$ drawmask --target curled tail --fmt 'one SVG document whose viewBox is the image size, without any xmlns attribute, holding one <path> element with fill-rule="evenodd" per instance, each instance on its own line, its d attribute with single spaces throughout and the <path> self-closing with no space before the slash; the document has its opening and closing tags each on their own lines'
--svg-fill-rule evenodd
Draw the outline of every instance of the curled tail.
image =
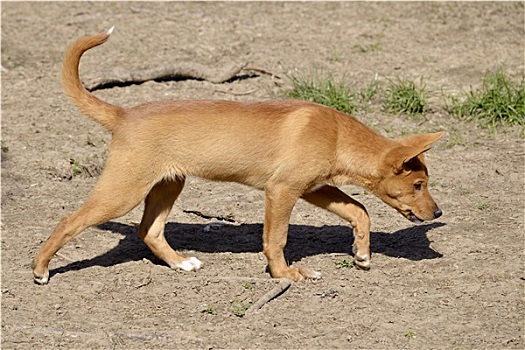
<svg viewBox="0 0 525 350">
<path fill-rule="evenodd" d="M 110 131 L 114 130 L 118 124 L 124 111 L 122 107 L 113 105 L 101 100 L 86 90 L 81 81 L 79 75 L 79 64 L 81 56 L 88 50 L 102 44 L 107 41 L 112 32 L 114 27 L 109 30 L 96 35 L 83 37 L 77 40 L 68 47 L 64 58 L 62 70 L 62 83 L 66 92 L 80 111 L 103 126 Z"/>
</svg>

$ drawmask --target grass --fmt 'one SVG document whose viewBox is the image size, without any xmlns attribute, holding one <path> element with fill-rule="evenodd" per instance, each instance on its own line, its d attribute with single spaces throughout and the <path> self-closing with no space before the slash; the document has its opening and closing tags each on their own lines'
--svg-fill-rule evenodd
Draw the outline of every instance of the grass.
<svg viewBox="0 0 525 350">
<path fill-rule="evenodd" d="M 70 161 L 72 175 L 78 175 L 82 173 L 83 169 L 81 165 L 79 160 L 71 158 Z"/>
<path fill-rule="evenodd" d="M 384 110 L 388 113 L 395 114 L 406 114 L 412 116 L 424 115 L 429 109 L 428 97 L 430 93 L 422 77 L 418 82 L 405 78 L 399 77 L 387 80 L 387 86 L 383 87 L 376 75 L 370 83 L 358 91 L 350 89 L 343 80 L 337 80 L 330 74 L 323 74 L 314 70 L 313 74 L 294 74 L 289 76 L 292 87 L 282 93 L 287 97 L 301 99 L 325 105 L 347 114 L 353 114 L 357 109 L 365 110 L 372 104 L 381 103 Z M 510 126 L 514 125 L 523 126 L 522 138 L 525 137 L 525 78 L 518 82 L 512 80 L 500 69 L 493 73 L 487 74 L 482 78 L 483 82 L 482 87 L 476 90 L 472 90 L 459 97 L 445 96 L 446 105 L 445 110 L 452 115 L 460 119 L 478 121 L 484 126 L 489 127 L 499 125 Z M 453 128 L 447 147 L 466 144 L 467 140 L 457 129 Z"/>
<path fill-rule="evenodd" d="M 254 288 L 253 284 L 246 282 L 242 284 L 242 287 L 247 290 L 252 290 Z"/>
<path fill-rule="evenodd" d="M 3 140 L 0 142 L 1 144 L 1 150 L 3 153 L 7 153 L 9 150 L 9 148 Z"/>
<path fill-rule="evenodd" d="M 460 97 L 452 97 L 446 107 L 447 111 L 452 115 L 460 119 L 475 120 L 485 127 L 492 127 L 500 125 L 505 125 L 509 126 L 514 125 L 525 126 L 525 79 L 522 78 L 521 82 L 511 80 L 503 70 L 499 69 L 496 71 L 485 75 L 482 80 L 482 85 L 479 89 L 466 92 Z"/>
<path fill-rule="evenodd" d="M 381 90 L 380 84 L 379 82 L 377 72 L 371 82 L 358 93 L 359 96 L 362 104 L 367 104 L 371 102 L 374 98 Z"/>
<path fill-rule="evenodd" d="M 382 90 L 377 76 L 366 86 L 358 92 L 351 91 L 347 85 L 342 81 L 336 81 L 331 74 L 327 74 L 323 75 L 316 72 L 313 75 L 299 74 L 289 76 L 292 85 L 291 89 L 285 91 L 284 95 L 288 97 L 301 99 L 325 105 L 336 109 L 347 114 L 351 114 L 356 111 L 359 107 L 363 107 L 370 103 Z M 426 92 L 425 86 L 421 83 L 417 84 L 407 79 L 398 78 L 395 80 L 391 80 L 386 90 L 386 96 L 383 105 L 388 112 L 396 114 L 402 113 L 413 114 L 420 114 L 425 113 L 427 109 Z"/>
<path fill-rule="evenodd" d="M 216 307 L 208 306 L 209 307 L 205 307 L 201 312 L 202 313 L 213 315 L 217 315 L 217 309 Z"/>
<path fill-rule="evenodd" d="M 250 304 L 244 304 L 238 301 L 239 300 L 234 300 L 232 303 L 232 311 L 235 316 L 240 317 L 244 317 L 246 313 L 246 312 L 250 306 Z"/>
<path fill-rule="evenodd" d="M 414 332 L 410 330 L 409 331 L 405 333 L 405 337 L 410 339 L 411 338 L 416 338 L 416 336 Z"/>
<path fill-rule="evenodd" d="M 389 80 L 389 84 L 386 90 L 386 95 L 383 106 L 387 112 L 395 114 L 405 113 L 410 115 L 423 114 L 427 111 L 428 107 L 426 86 L 421 78 L 419 85 L 408 79 L 398 77 L 394 80 Z"/>
<path fill-rule="evenodd" d="M 489 204 L 482 202 L 478 202 L 480 203 L 476 203 L 474 206 L 475 209 L 482 211 L 489 209 Z"/>
<path fill-rule="evenodd" d="M 301 99 L 317 103 L 331 107 L 345 113 L 350 114 L 354 112 L 357 106 L 355 100 L 355 96 L 349 90 L 343 81 L 336 81 L 331 74 L 321 74 L 315 71 L 313 75 L 298 74 L 289 76 L 293 88 L 284 92 L 286 97 Z"/>
<path fill-rule="evenodd" d="M 354 266 L 354 262 L 353 260 L 349 260 L 344 259 L 336 261 L 336 266 L 339 268 L 347 268 L 347 269 L 355 267 Z"/>
<path fill-rule="evenodd" d="M 75 158 L 69 158 L 70 167 L 69 171 L 70 171 L 71 178 L 76 176 L 81 175 L 92 177 L 96 176 L 100 174 L 102 170 L 102 165 L 98 162 L 90 157 L 87 157 L 83 164 L 79 159 Z"/>
</svg>

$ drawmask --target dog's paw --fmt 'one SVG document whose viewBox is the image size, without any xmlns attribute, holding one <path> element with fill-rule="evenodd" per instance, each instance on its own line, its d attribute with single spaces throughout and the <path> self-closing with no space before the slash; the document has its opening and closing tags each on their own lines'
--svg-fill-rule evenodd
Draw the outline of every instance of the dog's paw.
<svg viewBox="0 0 525 350">
<path fill-rule="evenodd" d="M 176 265 L 176 267 L 181 269 L 185 271 L 191 271 L 200 269 L 202 265 L 201 261 L 194 257 L 191 257 L 187 259 Z"/>
<path fill-rule="evenodd" d="M 285 270 L 277 273 L 271 273 L 273 278 L 286 278 L 294 282 L 301 281 L 305 279 L 319 279 L 323 276 L 321 273 L 308 268 L 301 267 L 301 268 L 290 267 Z"/>
<path fill-rule="evenodd" d="M 34 281 L 36 284 L 43 285 L 48 284 L 49 280 L 49 271 L 46 270 L 43 274 L 38 274 L 35 272 L 33 272 Z"/>
<path fill-rule="evenodd" d="M 359 269 L 366 270 L 370 270 L 371 266 L 371 262 L 370 257 L 368 254 L 361 255 L 357 254 L 355 254 L 354 258 L 355 266 Z"/>
<path fill-rule="evenodd" d="M 322 273 L 308 268 L 306 268 L 302 267 L 304 268 L 299 268 L 299 271 L 302 276 L 307 279 L 315 279 L 313 280 L 321 279 L 322 277 Z"/>
</svg>

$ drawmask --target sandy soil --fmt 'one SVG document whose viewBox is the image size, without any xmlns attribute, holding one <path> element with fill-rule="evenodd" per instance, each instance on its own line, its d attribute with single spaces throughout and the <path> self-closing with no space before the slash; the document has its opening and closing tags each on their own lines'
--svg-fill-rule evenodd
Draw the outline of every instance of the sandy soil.
<svg viewBox="0 0 525 350">
<path fill-rule="evenodd" d="M 351 3 L 186 3 L 68 2 L 30 3 L 2 2 L 2 349 L 56 348 L 101 349 L 221 348 L 374 349 L 522 349 L 524 345 L 524 142 L 513 129 L 491 134 L 472 123 L 459 123 L 445 112 L 442 91 L 450 95 L 479 84 L 482 74 L 502 66 L 514 77 L 524 77 L 524 3 Z M 419 79 L 423 75 L 432 91 L 431 110 L 423 120 L 385 114 L 377 103 L 355 116 L 388 136 L 444 130 L 450 135 L 427 154 L 433 194 L 445 213 L 438 221 L 415 226 L 365 191 L 350 186 L 343 189 L 366 205 L 372 217 L 373 270 L 367 272 L 339 267 L 342 260 L 351 261 L 352 229 L 339 218 L 300 202 L 292 214 L 287 258 L 291 263 L 323 271 L 323 280 L 298 283 L 250 317 L 237 317 L 235 307 L 256 301 L 276 284 L 267 275 L 261 245 L 263 194 L 243 186 L 191 179 L 168 219 L 167 238 L 174 247 L 203 261 L 205 268 L 195 273 L 174 272 L 155 258 L 138 237 L 134 223 L 140 220 L 141 208 L 105 225 L 89 229 L 64 247 L 51 263 L 52 277 L 47 287 L 32 284 L 31 261 L 60 218 L 79 207 L 93 186 L 103 164 L 109 134 L 77 111 L 63 94 L 58 78 L 64 49 L 74 38 L 117 26 L 109 43 L 88 53 L 82 61 L 82 77 L 87 81 L 117 69 L 133 70 L 189 60 L 219 69 L 227 62 L 248 62 L 249 70 L 223 85 L 197 80 L 154 82 L 97 91 L 97 96 L 125 107 L 157 99 L 212 98 L 249 101 L 276 96 L 289 86 L 286 75 L 315 68 L 330 72 L 357 87 L 367 85 L 376 73 L 382 83 L 397 76 Z M 71 158 L 80 163 L 82 174 L 73 174 Z M 228 225 L 208 225 L 226 217 Z"/>
</svg>

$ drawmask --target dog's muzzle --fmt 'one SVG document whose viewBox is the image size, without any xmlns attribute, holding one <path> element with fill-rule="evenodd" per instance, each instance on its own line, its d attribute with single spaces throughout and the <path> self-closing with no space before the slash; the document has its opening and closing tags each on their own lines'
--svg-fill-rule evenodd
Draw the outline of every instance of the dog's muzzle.
<svg viewBox="0 0 525 350">
<path fill-rule="evenodd" d="M 426 220 L 422 219 L 414 214 L 411 210 L 409 210 L 406 215 L 407 219 L 415 223 L 421 223 L 425 221 Z M 444 213 L 442 213 L 441 209 L 437 208 L 433 211 L 433 218 L 430 219 L 435 219 L 440 217 Z"/>
</svg>

